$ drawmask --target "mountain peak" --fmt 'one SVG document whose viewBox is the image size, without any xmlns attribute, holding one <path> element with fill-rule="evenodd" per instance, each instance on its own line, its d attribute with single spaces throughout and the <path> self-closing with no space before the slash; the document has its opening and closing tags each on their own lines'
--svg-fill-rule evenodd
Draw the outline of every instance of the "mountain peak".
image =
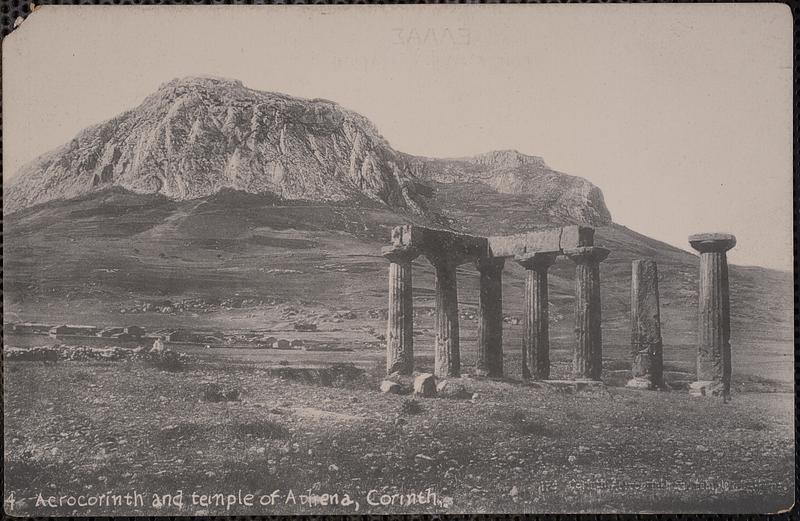
<svg viewBox="0 0 800 521">
<path fill-rule="evenodd" d="M 334 202 L 368 198 L 398 210 L 424 215 L 432 192 L 426 182 L 481 182 L 503 193 L 548 194 L 547 198 L 539 198 L 543 205 L 552 203 L 558 211 L 536 204 L 530 210 L 573 221 L 594 223 L 611 219 L 598 189 L 586 181 L 550 170 L 541 158 L 510 150 L 493 151 L 469 158 L 446 160 L 415 157 L 395 151 L 368 119 L 333 102 L 320 99 L 307 100 L 283 94 L 252 90 L 240 81 L 210 76 L 189 76 L 165 82 L 139 106 L 101 124 L 85 129 L 68 143 L 23 167 L 11 182 L 5 194 L 3 209 L 7 212 L 54 199 L 66 199 L 114 186 L 138 193 L 157 193 L 176 200 L 202 198 L 226 189 L 258 194 L 271 193 L 283 198 Z"/>
</svg>

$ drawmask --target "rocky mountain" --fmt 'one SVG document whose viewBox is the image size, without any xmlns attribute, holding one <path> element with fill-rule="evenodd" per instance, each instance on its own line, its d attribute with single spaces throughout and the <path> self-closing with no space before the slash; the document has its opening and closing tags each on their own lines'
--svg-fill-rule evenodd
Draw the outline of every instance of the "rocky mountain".
<svg viewBox="0 0 800 521">
<path fill-rule="evenodd" d="M 229 189 L 256 194 L 272 193 L 289 200 L 344 201 L 366 197 L 394 209 L 424 216 L 437 185 L 480 183 L 500 193 L 532 194 L 530 212 L 547 215 L 558 221 L 606 224 L 612 220 L 599 189 L 585 180 L 551 170 L 542 159 L 512 151 L 491 152 L 470 158 L 452 159 L 421 158 L 395 151 L 369 120 L 328 100 L 308 100 L 248 89 L 238 81 L 192 77 L 167 82 L 135 108 L 101 124 L 85 129 L 67 144 L 44 155 L 22 168 L 6 187 L 3 210 L 8 213 L 53 199 L 67 199 L 111 187 L 120 187 L 136 193 L 163 195 L 174 200 L 198 199 Z"/>
</svg>

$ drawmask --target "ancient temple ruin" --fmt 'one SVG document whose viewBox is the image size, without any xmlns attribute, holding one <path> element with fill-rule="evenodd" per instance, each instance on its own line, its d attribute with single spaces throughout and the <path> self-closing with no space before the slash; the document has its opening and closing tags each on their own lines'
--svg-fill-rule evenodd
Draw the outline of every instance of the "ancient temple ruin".
<svg viewBox="0 0 800 521">
<path fill-rule="evenodd" d="M 579 380 L 600 381 L 602 373 L 602 336 L 601 325 L 600 264 L 610 253 L 608 249 L 594 245 L 594 228 L 576 225 L 505 236 L 480 237 L 414 225 L 404 225 L 393 228 L 390 246 L 383 248 L 383 256 L 390 261 L 387 342 L 387 374 L 410 375 L 414 371 L 412 277 L 412 261 L 420 255 L 426 256 L 435 269 L 436 323 L 434 375 L 442 379 L 461 375 L 457 278 L 457 266 L 472 262 L 480 272 L 479 317 L 476 374 L 491 377 L 503 377 L 503 352 L 502 273 L 507 259 L 512 259 L 526 269 L 522 372 L 524 379 L 547 380 L 550 376 L 548 297 L 548 270 L 560 256 L 567 256 L 575 264 L 575 330 L 572 378 Z M 700 253 L 700 271 L 697 370 L 697 380 L 690 385 L 691 394 L 730 394 L 731 367 L 729 285 L 726 252 L 737 243 L 733 235 L 717 233 L 691 235 L 689 244 Z M 632 377 L 627 386 L 651 389 L 663 388 L 663 362 L 658 295 L 658 274 L 655 260 L 634 260 L 632 266 L 631 293 Z"/>
<path fill-rule="evenodd" d="M 543 380 L 549 378 L 548 269 L 561 256 L 566 256 L 575 263 L 575 345 L 573 361 L 573 376 L 577 379 L 600 380 L 602 369 L 602 343 L 599 264 L 608 256 L 609 250 L 594 245 L 594 228 L 576 225 L 505 236 L 481 237 L 412 225 L 394 227 L 390 246 L 383 248 L 383 256 L 389 260 L 389 301 L 387 335 L 387 373 L 412 374 L 414 367 L 413 340 L 412 261 L 420 255 L 426 256 L 435 269 L 436 325 L 434 374 L 438 377 L 457 377 L 461 375 L 458 303 L 456 269 L 461 265 L 472 262 L 480 272 L 479 317 L 477 374 L 500 378 L 503 374 L 502 329 L 502 272 L 507 258 L 515 261 L 527 270 L 525 292 L 523 364 L 523 377 Z"/>
</svg>

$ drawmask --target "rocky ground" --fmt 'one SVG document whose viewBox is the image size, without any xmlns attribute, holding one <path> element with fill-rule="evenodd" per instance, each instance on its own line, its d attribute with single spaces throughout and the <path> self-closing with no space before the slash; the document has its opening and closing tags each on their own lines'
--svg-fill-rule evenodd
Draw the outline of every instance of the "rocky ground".
<svg viewBox="0 0 800 521">
<path fill-rule="evenodd" d="M 4 367 L 6 512 L 13 492 L 14 514 L 23 515 L 353 513 L 384 513 L 416 512 L 691 511 L 777 511 L 792 504 L 794 439 L 792 394 L 765 386 L 766 392 L 736 392 L 730 402 L 689 397 L 685 392 L 645 392 L 610 386 L 588 391 L 463 378 L 460 384 L 470 392 L 463 398 L 417 398 L 378 392 L 383 370 L 379 361 L 365 371 L 346 364 L 311 370 L 289 362 L 270 365 L 233 363 L 223 357 L 193 357 L 173 371 L 134 359 L 43 362 L 11 361 Z M 145 506 L 70 506 L 68 501 L 108 494 L 140 494 Z M 174 494 L 182 490 L 182 503 L 153 507 L 153 494 Z M 403 504 L 411 493 L 428 504 Z M 336 507 L 321 505 L 334 499 L 323 494 L 338 494 Z M 221 493 L 216 505 L 207 495 Z M 249 493 L 255 506 L 245 506 Z"/>
</svg>

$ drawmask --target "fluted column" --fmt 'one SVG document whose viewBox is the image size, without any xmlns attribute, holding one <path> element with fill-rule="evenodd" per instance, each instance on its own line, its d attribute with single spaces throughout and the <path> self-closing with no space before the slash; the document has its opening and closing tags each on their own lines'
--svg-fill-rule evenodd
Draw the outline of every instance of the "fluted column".
<svg viewBox="0 0 800 521">
<path fill-rule="evenodd" d="M 414 364 L 413 341 L 413 307 L 412 284 L 412 260 L 418 256 L 418 252 L 412 248 L 389 247 L 383 249 L 382 255 L 390 261 L 389 274 L 389 298 L 386 340 L 387 349 L 386 354 L 386 368 L 387 374 L 397 373 L 409 376 L 413 372 Z"/>
<path fill-rule="evenodd" d="M 601 247 L 592 246 L 577 248 L 563 252 L 576 263 L 575 282 L 575 331 L 576 341 L 573 362 L 573 375 L 575 379 L 581 379 L 600 380 L 602 373 L 602 345 L 600 284 L 599 265 L 608 255 L 611 251 Z"/>
<path fill-rule="evenodd" d="M 549 312 L 548 289 L 548 269 L 555 261 L 558 253 L 531 253 L 517 256 L 515 259 L 526 271 L 525 297 L 524 304 L 524 326 L 522 360 L 522 372 L 523 378 L 540 380 L 549 378 L 550 369 L 549 352 Z"/>
<path fill-rule="evenodd" d="M 730 319 L 729 284 L 727 258 L 726 252 L 735 246 L 736 240 L 733 235 L 720 233 L 690 235 L 689 240 L 692 247 L 700 253 L 699 294 L 697 373 L 697 381 L 691 384 L 690 391 L 694 394 L 728 395 L 730 391 L 731 373 Z"/>
<path fill-rule="evenodd" d="M 625 386 L 637 388 L 652 389 L 663 387 L 663 353 L 660 325 L 660 316 L 657 263 L 652 260 L 633 260 L 632 265 L 631 296 L 631 339 L 632 377 Z"/>
<path fill-rule="evenodd" d="M 435 303 L 436 307 L 435 328 L 436 332 L 434 372 L 437 377 L 460 377 L 460 356 L 458 306 L 457 281 L 456 275 L 457 262 L 444 256 L 437 258 L 429 257 L 435 269 Z"/>
<path fill-rule="evenodd" d="M 476 374 L 481 376 L 498 377 L 503 377 L 503 354 L 502 343 L 503 325 L 502 302 L 502 273 L 505 258 L 496 258 L 484 257 L 475 262 L 480 274 L 479 317 Z"/>
</svg>

